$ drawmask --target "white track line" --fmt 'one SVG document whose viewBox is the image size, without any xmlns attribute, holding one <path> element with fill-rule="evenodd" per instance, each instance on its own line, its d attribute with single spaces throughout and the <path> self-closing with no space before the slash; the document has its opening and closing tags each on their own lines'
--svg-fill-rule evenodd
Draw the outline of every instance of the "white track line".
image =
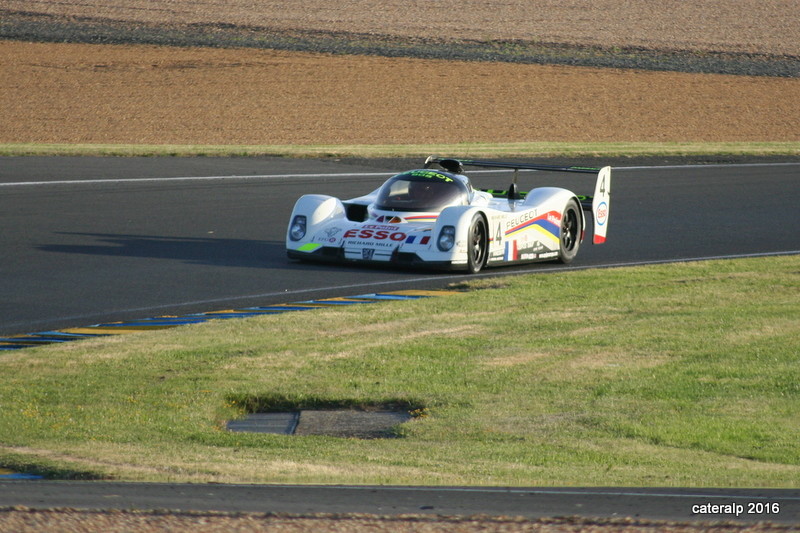
<svg viewBox="0 0 800 533">
<path fill-rule="evenodd" d="M 109 178 L 78 180 L 60 180 L 0 183 L 0 187 L 12 187 L 64 185 L 107 184 L 193 181 L 253 180 L 308 179 L 354 177 L 389 177 L 395 173 L 390 170 L 385 172 L 335 173 L 310 173 L 246 175 L 178 177 L 136 178 Z M 614 171 L 621 171 L 653 169 L 718 168 L 758 167 L 787 166 L 800 166 L 800 162 L 787 162 L 785 163 L 758 163 L 734 164 L 681 165 L 613 167 Z M 511 172 L 511 170 L 473 170 L 468 174 Z M 528 170 L 522 170 L 522 172 L 536 172 Z"/>
<path fill-rule="evenodd" d="M 357 177 L 390 177 L 396 173 L 392 171 L 384 172 L 345 173 L 283 174 L 245 175 L 213 176 L 177 177 L 142 178 L 111 178 L 76 180 L 62 180 L 19 182 L 0 183 L 0 187 L 42 186 L 53 185 L 113 184 L 124 183 L 168 182 L 185 181 L 213 181 L 236 180 L 261 180 L 300 179 L 309 178 L 313 179 L 324 178 Z M 511 172 L 511 170 L 479 170 L 469 172 L 473 174 L 499 172 Z M 533 172 L 535 171 L 522 169 L 521 172 Z"/>
<path fill-rule="evenodd" d="M 637 166 L 613 167 L 614 171 L 640 170 L 647 169 L 664 169 L 668 170 L 673 169 L 698 168 L 737 168 L 760 167 L 773 167 L 800 166 L 800 162 L 780 162 L 776 163 L 754 163 L 704 164 L 671 165 Z"/>
<path fill-rule="evenodd" d="M 703 488 L 695 489 L 691 493 L 671 492 L 669 488 L 659 489 L 643 489 L 636 491 L 627 491 L 611 488 L 607 490 L 599 489 L 576 490 L 572 489 L 550 489 L 515 487 L 442 487 L 431 486 L 419 487 L 389 486 L 352 486 L 346 485 L 324 486 L 280 485 L 287 488 L 296 488 L 325 490 L 335 488 L 339 490 L 370 491 L 376 490 L 387 491 L 439 492 L 486 493 L 557 495 L 640 497 L 674 498 L 685 499 L 707 498 L 714 499 L 785 500 L 800 501 L 800 497 L 789 495 L 782 495 L 768 494 L 764 495 L 742 494 L 732 494 L 736 489 L 721 489 L 724 493 L 717 493 L 703 492 Z M 740 489 L 744 492 L 751 492 L 759 489 Z M 673 490 L 686 490 L 678 487 Z M 780 491 L 785 489 L 776 489 Z"/>
<path fill-rule="evenodd" d="M 310 174 L 290 174 L 256 175 L 207 176 L 187 177 L 134 178 L 113 178 L 78 180 L 63 180 L 20 182 L 0 183 L 0 187 L 38 186 L 55 185 L 109 184 L 127 183 L 162 182 L 189 181 L 250 180 L 289 179 L 340 177 L 371 177 L 390 176 L 392 172 L 384 172 L 380 173 L 332 173 Z"/>
</svg>

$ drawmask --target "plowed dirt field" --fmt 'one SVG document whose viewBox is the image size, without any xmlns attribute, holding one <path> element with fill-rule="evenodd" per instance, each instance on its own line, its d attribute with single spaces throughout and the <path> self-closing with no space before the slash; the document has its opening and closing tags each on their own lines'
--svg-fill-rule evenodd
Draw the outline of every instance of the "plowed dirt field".
<svg viewBox="0 0 800 533">
<path fill-rule="evenodd" d="M 405 144 L 479 142 L 598 141 L 800 141 L 800 79 L 602 69 L 597 68 L 333 55 L 265 50 L 39 43 L 1 41 L 0 56 L 0 143 L 262 144 Z"/>
<path fill-rule="evenodd" d="M 259 49 L 38 43 L 0 40 L 0 143 L 263 144 L 407 144 L 476 142 L 603 141 L 800 141 L 800 78 L 659 72 L 639 70 L 294 52 Z M 138 43 L 137 35 L 157 30 L 184 36 L 202 32 L 205 39 L 244 28 L 249 34 L 326 35 L 326 39 L 377 42 L 388 39 L 432 40 L 454 49 L 470 42 L 549 43 L 561 46 L 604 46 L 606 55 L 623 46 L 632 59 L 638 50 L 670 50 L 689 58 L 718 53 L 761 58 L 794 58 L 800 57 L 800 4 L 787 0 L 758 0 L 693 2 L 603 1 L 492 2 L 484 0 L 429 2 L 386 1 L 376 10 L 372 0 L 345 0 L 334 5 L 323 0 L 259 2 L 257 8 L 248 0 L 161 3 L 148 0 L 36 1 L 0 0 L 0 25 L 50 40 L 70 40 L 76 27 L 106 28 Z"/>
</svg>

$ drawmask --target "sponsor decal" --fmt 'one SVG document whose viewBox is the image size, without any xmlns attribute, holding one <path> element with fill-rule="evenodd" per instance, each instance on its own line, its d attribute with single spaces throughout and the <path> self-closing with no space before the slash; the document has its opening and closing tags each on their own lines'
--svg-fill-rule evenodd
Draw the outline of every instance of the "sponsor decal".
<svg viewBox="0 0 800 533">
<path fill-rule="evenodd" d="M 524 223 L 537 217 L 537 210 L 534 209 L 527 212 L 520 216 L 510 220 L 506 221 L 506 233 L 516 227 Z"/>
<path fill-rule="evenodd" d="M 505 262 L 522 261 L 531 261 L 540 259 L 544 259 L 557 256 L 558 252 L 549 251 L 544 253 L 538 253 L 547 249 L 538 241 L 533 241 L 533 245 L 527 245 L 527 243 L 522 243 L 515 239 L 506 241 L 504 249 L 503 258 Z"/>
<path fill-rule="evenodd" d="M 453 182 L 454 180 L 448 176 L 435 171 L 425 170 L 417 170 L 409 172 L 410 176 L 444 180 L 442 181 L 449 182 Z"/>
<path fill-rule="evenodd" d="M 553 241 L 557 241 L 560 233 L 561 214 L 557 212 L 552 211 L 538 217 L 532 215 L 536 212 L 532 211 L 527 214 L 515 218 L 507 222 L 505 234 L 506 238 L 519 236 L 521 233 L 529 229 L 533 229 L 543 236 Z"/>
<path fill-rule="evenodd" d="M 606 202 L 602 202 L 597 206 L 596 218 L 598 225 L 603 225 L 606 223 L 608 215 L 608 205 Z"/>
<path fill-rule="evenodd" d="M 404 232 L 396 231 L 385 229 L 376 230 L 366 226 L 361 229 L 351 229 L 344 233 L 344 239 L 355 239 L 372 240 L 401 242 L 406 240 L 407 236 Z"/>
<path fill-rule="evenodd" d="M 363 229 L 383 230 L 392 231 L 396 231 L 400 229 L 400 227 L 395 225 L 382 225 L 372 224 L 368 224 L 361 227 Z"/>
<path fill-rule="evenodd" d="M 319 235 L 315 236 L 314 240 L 318 242 L 335 243 L 339 240 L 336 236 L 342 231 L 341 228 L 336 227 L 332 227 L 327 229 L 323 230 L 324 235 Z"/>
</svg>

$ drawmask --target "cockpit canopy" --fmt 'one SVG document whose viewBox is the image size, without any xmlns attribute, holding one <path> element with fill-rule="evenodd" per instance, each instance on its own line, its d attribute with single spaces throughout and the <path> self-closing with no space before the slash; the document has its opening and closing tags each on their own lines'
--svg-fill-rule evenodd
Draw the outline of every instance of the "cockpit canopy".
<svg viewBox="0 0 800 533">
<path fill-rule="evenodd" d="M 418 212 L 438 212 L 447 207 L 455 205 L 469 205 L 469 187 L 462 176 L 457 176 L 450 173 L 432 170 L 414 170 L 399 174 L 387 180 L 379 190 L 375 204 L 375 208 L 380 210 Z"/>
</svg>

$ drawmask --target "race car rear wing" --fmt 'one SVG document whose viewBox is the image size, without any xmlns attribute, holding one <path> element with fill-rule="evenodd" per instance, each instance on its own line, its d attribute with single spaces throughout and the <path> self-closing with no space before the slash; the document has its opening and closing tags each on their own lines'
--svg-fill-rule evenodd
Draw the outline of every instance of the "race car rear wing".
<svg viewBox="0 0 800 533">
<path fill-rule="evenodd" d="M 425 168 L 429 168 L 432 164 L 437 164 L 446 170 L 456 173 L 463 173 L 463 166 L 471 166 L 489 168 L 505 168 L 514 170 L 514 179 L 508 191 L 485 190 L 498 197 L 506 197 L 511 200 L 522 198 L 526 193 L 517 191 L 517 171 L 522 170 L 551 171 L 597 174 L 597 178 L 593 196 L 577 196 L 583 208 L 593 214 L 594 226 L 593 244 L 600 244 L 606 242 L 610 200 L 611 166 L 599 168 L 593 167 L 549 165 L 509 162 L 483 161 L 466 159 L 444 158 L 429 156 L 425 162 Z"/>
</svg>

